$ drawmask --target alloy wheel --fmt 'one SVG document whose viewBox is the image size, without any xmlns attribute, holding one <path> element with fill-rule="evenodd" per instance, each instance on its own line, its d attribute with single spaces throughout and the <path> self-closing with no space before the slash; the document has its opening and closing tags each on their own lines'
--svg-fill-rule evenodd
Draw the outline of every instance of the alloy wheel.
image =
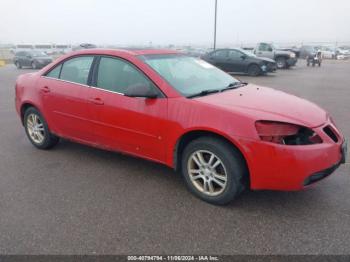
<svg viewBox="0 0 350 262">
<path fill-rule="evenodd" d="M 226 169 L 222 161 L 218 156 L 213 153 L 209 151 L 203 150 L 197 150 L 189 157 L 187 165 L 187 170 L 191 181 L 197 190 L 206 195 L 211 196 L 217 196 L 221 194 L 226 188 L 227 184 L 227 174 Z"/>
<path fill-rule="evenodd" d="M 45 138 L 45 131 L 44 126 L 39 116 L 33 113 L 29 115 L 27 119 L 26 125 L 28 133 L 33 142 L 37 144 L 42 144 Z"/>
</svg>

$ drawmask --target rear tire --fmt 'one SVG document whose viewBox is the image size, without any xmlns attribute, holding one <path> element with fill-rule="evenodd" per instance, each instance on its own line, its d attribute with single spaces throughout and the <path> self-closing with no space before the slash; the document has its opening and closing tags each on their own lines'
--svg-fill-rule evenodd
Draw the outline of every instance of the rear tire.
<svg viewBox="0 0 350 262">
<path fill-rule="evenodd" d="M 245 162 L 239 151 L 231 145 L 224 141 L 214 137 L 205 136 L 192 141 L 186 147 L 182 155 L 182 174 L 189 190 L 195 195 L 206 202 L 217 205 L 226 205 L 236 198 L 244 189 L 246 184 L 244 179 L 248 177 L 248 174 Z"/>
<path fill-rule="evenodd" d="M 247 71 L 248 75 L 253 76 L 257 76 L 261 74 L 261 70 L 259 66 L 255 64 L 252 64 L 251 66 L 250 64 Z"/>
<path fill-rule="evenodd" d="M 36 147 L 40 149 L 49 149 L 56 145 L 59 141 L 59 138 L 50 132 L 47 123 L 44 118 L 38 110 L 33 107 L 29 107 L 25 112 L 23 121 L 26 133 L 28 138 L 32 144 Z"/>
</svg>

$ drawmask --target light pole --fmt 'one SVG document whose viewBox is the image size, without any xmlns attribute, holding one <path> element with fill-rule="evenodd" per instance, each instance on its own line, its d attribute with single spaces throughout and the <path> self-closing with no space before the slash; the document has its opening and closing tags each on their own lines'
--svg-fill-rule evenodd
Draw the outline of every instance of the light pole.
<svg viewBox="0 0 350 262">
<path fill-rule="evenodd" d="M 215 0 L 215 11 L 214 26 L 214 47 L 213 47 L 215 51 L 216 47 L 216 35 L 217 19 L 217 0 Z"/>
</svg>

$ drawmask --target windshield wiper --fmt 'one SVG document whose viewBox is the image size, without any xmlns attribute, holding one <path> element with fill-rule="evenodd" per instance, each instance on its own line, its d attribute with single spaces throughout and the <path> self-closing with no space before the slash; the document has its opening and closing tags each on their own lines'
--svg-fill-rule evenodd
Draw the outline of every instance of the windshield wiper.
<svg viewBox="0 0 350 262">
<path fill-rule="evenodd" d="M 220 89 L 207 89 L 209 90 L 204 90 L 200 92 L 187 96 L 187 98 L 191 98 L 196 97 L 203 96 L 214 93 L 217 93 L 221 91 Z"/>
<path fill-rule="evenodd" d="M 222 92 L 228 90 L 234 89 L 247 85 L 247 83 L 243 82 L 232 82 L 226 87 L 222 89 L 212 89 L 204 90 L 200 92 L 187 96 L 187 98 L 191 98 L 196 97 L 203 96 L 214 93 Z"/>
<path fill-rule="evenodd" d="M 228 90 L 234 89 L 244 86 L 245 86 L 249 83 L 243 82 L 233 82 L 231 83 L 226 87 L 220 90 L 220 92 L 222 92 Z"/>
</svg>

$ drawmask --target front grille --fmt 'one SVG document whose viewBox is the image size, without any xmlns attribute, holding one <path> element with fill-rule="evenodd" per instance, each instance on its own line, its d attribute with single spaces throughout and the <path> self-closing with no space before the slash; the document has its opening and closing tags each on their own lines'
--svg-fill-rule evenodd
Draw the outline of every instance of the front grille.
<svg viewBox="0 0 350 262">
<path fill-rule="evenodd" d="M 338 138 L 335 132 L 332 127 L 328 125 L 329 126 L 324 127 L 323 130 L 334 142 L 338 142 Z"/>
</svg>

